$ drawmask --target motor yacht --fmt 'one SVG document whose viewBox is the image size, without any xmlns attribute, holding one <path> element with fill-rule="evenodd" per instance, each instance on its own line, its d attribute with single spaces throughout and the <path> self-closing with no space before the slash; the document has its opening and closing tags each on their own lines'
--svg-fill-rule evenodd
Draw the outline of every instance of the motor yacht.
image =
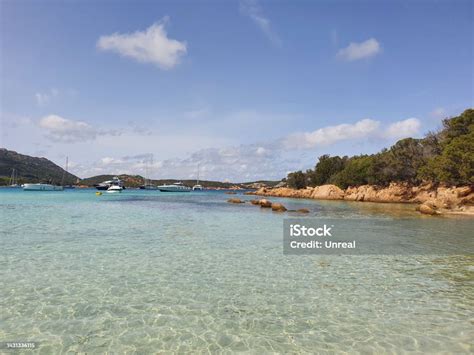
<svg viewBox="0 0 474 355">
<path fill-rule="evenodd" d="M 173 184 L 166 184 L 158 186 L 156 187 L 162 192 L 187 192 L 191 191 L 191 188 L 187 186 L 186 186 L 181 182 L 177 182 Z"/>
</svg>

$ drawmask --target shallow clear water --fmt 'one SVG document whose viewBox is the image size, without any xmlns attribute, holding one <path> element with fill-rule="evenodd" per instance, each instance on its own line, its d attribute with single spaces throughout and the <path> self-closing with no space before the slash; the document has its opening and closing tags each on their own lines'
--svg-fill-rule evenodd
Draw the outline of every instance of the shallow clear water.
<svg viewBox="0 0 474 355">
<path fill-rule="evenodd" d="M 287 214 L 276 213 L 253 206 L 227 204 L 228 195 L 218 192 L 174 193 L 128 190 L 121 194 L 96 196 L 94 189 L 57 192 L 24 192 L 20 190 L 0 189 L 0 249 L 0 341 L 36 341 L 40 343 L 39 352 L 47 354 L 70 351 L 101 353 L 106 351 L 147 353 L 160 351 L 193 352 L 239 351 L 264 352 L 358 352 L 362 353 L 411 352 L 472 352 L 474 305 L 474 258 L 470 256 L 285 256 L 282 250 L 282 223 Z M 349 227 L 354 220 L 366 219 L 368 230 L 373 222 L 383 226 L 382 235 L 417 229 L 413 234 L 430 249 L 430 235 L 445 235 L 447 245 L 451 235 L 468 244 L 472 242 L 473 219 L 421 217 L 413 212 L 413 206 L 281 199 L 288 208 L 308 208 L 316 218 L 332 217 Z M 237 196 L 248 200 L 252 196 Z"/>
</svg>

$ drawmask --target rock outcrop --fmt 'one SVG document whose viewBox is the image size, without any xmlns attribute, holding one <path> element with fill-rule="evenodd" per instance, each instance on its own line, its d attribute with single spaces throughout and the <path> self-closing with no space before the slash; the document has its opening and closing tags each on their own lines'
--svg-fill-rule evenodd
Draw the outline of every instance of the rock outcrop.
<svg viewBox="0 0 474 355">
<path fill-rule="evenodd" d="M 344 198 L 345 194 L 345 192 L 341 189 L 335 185 L 323 185 L 313 188 L 311 195 L 311 198 L 314 199 L 337 200 L 339 200 Z"/>
<path fill-rule="evenodd" d="M 232 203 L 237 204 L 243 203 L 245 202 L 237 198 L 232 198 L 227 200 L 228 203 Z"/>
<path fill-rule="evenodd" d="M 408 184 L 396 183 L 392 183 L 386 187 L 370 185 L 364 185 L 356 187 L 349 187 L 345 191 L 334 185 L 324 185 L 297 190 L 286 187 L 278 188 L 273 188 L 264 187 L 254 192 L 254 195 L 296 198 L 303 198 L 327 200 L 339 200 L 372 202 L 389 203 L 415 203 L 420 204 L 418 209 L 421 213 L 434 215 L 448 213 L 465 214 L 474 215 L 474 186 L 451 187 L 445 186 L 440 186 L 436 187 L 431 184 L 426 184 L 418 186 L 412 186 Z"/>
</svg>

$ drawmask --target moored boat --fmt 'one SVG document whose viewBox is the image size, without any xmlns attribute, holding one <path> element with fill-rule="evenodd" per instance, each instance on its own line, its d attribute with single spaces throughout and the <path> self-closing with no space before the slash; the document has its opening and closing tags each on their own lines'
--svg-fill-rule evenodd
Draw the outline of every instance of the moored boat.
<svg viewBox="0 0 474 355">
<path fill-rule="evenodd" d="M 144 184 L 146 185 L 142 185 L 138 188 L 140 189 L 147 190 L 158 190 L 158 187 L 154 185 L 150 184 Z"/>
<path fill-rule="evenodd" d="M 123 189 L 125 189 L 124 185 L 123 187 L 123 182 L 117 177 L 115 177 L 111 180 L 105 181 L 101 183 L 93 185 L 98 190 L 107 190 L 112 186 L 119 186 Z"/>
<path fill-rule="evenodd" d="M 24 191 L 63 191 L 63 186 L 49 184 L 41 183 L 28 183 L 22 185 Z"/>
<path fill-rule="evenodd" d="M 158 188 L 157 186 L 152 184 L 151 180 L 149 178 L 149 171 L 148 162 L 145 162 L 145 171 L 144 184 L 140 186 L 139 185 L 139 189 L 146 190 L 157 190 Z M 153 158 L 151 155 L 150 161 L 149 163 L 152 168 L 153 166 Z"/>
<path fill-rule="evenodd" d="M 186 186 L 181 182 L 177 182 L 173 184 L 167 184 L 161 185 L 157 187 L 161 192 L 187 192 L 191 191 L 191 188 L 190 187 Z"/>
<path fill-rule="evenodd" d="M 199 166 L 198 164 L 197 175 L 197 179 L 196 183 L 192 188 L 193 191 L 202 191 L 203 189 L 202 185 L 199 184 Z"/>
<path fill-rule="evenodd" d="M 114 185 L 110 186 L 107 190 L 108 193 L 121 193 L 123 189 L 121 186 L 117 185 Z"/>
<path fill-rule="evenodd" d="M 13 167 L 12 172 L 8 187 L 13 188 L 17 188 L 21 187 L 18 183 L 18 178 L 15 167 L 14 169 Z"/>
</svg>

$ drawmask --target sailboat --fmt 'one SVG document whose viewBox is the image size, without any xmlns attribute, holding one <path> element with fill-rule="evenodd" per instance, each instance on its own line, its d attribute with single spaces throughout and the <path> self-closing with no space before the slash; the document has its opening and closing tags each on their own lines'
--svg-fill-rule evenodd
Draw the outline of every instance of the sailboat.
<svg viewBox="0 0 474 355">
<path fill-rule="evenodd" d="M 14 169 L 13 167 L 11 177 L 9 183 L 9 187 L 13 188 L 17 188 L 21 187 L 18 183 L 18 178 L 15 167 Z"/>
<path fill-rule="evenodd" d="M 158 188 L 158 187 L 152 184 L 150 179 L 148 178 L 149 174 L 148 164 L 146 161 L 145 166 L 145 171 L 144 184 L 139 187 L 140 189 L 149 190 L 157 190 Z M 153 157 L 151 157 L 150 160 L 150 165 L 153 166 Z"/>
<path fill-rule="evenodd" d="M 194 185 L 192 189 L 194 190 L 192 191 L 202 191 L 203 189 L 202 185 L 199 184 L 199 163 L 198 165 L 197 174 L 197 178 L 196 185 Z"/>
<path fill-rule="evenodd" d="M 24 184 L 22 185 L 23 189 L 23 191 L 63 191 L 64 189 L 63 184 L 64 186 L 64 180 L 66 172 L 67 171 L 63 171 L 62 182 L 61 180 L 61 185 L 55 185 L 47 183 L 30 183 Z M 68 159 L 66 156 L 66 168 L 67 170 Z"/>
<path fill-rule="evenodd" d="M 75 187 L 75 186 L 71 184 L 67 185 L 64 185 L 64 178 L 66 174 L 67 176 L 68 170 L 68 157 L 66 157 L 66 160 L 65 173 L 63 173 L 63 178 L 62 185 L 63 185 L 65 189 L 74 189 Z"/>
</svg>

